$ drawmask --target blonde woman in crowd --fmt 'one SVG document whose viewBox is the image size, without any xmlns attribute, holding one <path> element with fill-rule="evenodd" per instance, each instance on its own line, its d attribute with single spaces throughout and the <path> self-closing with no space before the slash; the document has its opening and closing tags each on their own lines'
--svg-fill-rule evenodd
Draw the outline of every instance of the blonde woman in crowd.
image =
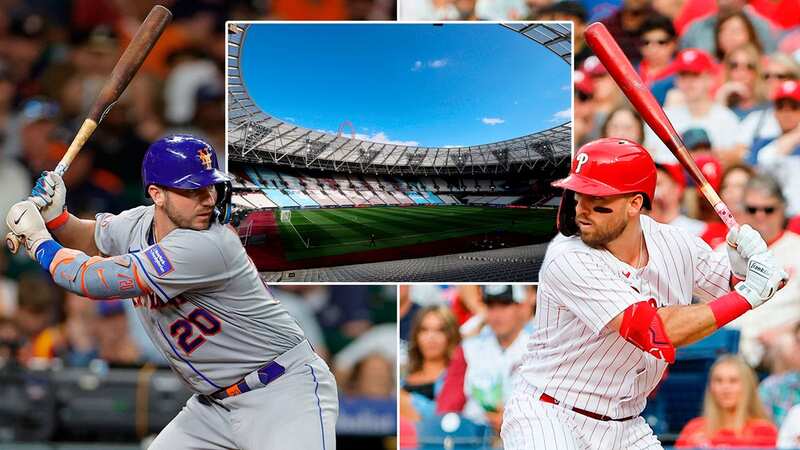
<svg viewBox="0 0 800 450">
<path fill-rule="evenodd" d="M 769 421 L 757 393 L 757 380 L 754 372 L 741 357 L 734 355 L 723 355 L 712 365 L 703 403 L 703 414 L 687 423 L 677 439 L 675 446 L 681 448 L 775 447 L 778 429 Z"/>
</svg>

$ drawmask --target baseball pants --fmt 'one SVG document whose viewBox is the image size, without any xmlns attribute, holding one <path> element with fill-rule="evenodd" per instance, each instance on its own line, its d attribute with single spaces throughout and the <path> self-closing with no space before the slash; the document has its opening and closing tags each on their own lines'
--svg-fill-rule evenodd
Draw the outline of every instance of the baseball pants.
<svg viewBox="0 0 800 450">
<path fill-rule="evenodd" d="M 557 449 L 564 450 L 609 450 L 632 449 L 662 450 L 662 446 L 643 417 L 638 417 L 622 422 L 597 420 L 578 413 L 562 406 L 542 402 L 536 389 L 521 381 L 505 408 L 501 435 L 505 450 Z"/>
<path fill-rule="evenodd" d="M 338 398 L 335 380 L 324 361 L 314 353 L 306 340 L 274 360 L 286 368 L 286 372 L 268 385 L 218 401 L 207 396 L 195 395 L 190 398 L 180 413 L 166 426 L 149 447 L 150 450 L 229 450 L 332 450 L 336 449 L 335 436 L 335 427 L 338 414 Z"/>
</svg>

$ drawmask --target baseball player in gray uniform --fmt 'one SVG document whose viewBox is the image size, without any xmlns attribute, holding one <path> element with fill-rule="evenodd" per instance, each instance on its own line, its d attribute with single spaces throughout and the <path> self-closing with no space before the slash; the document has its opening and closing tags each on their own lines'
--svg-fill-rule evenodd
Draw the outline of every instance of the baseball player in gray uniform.
<svg viewBox="0 0 800 450">
<path fill-rule="evenodd" d="M 144 189 L 155 205 L 134 208 L 117 215 L 101 213 L 93 220 L 82 220 L 68 213 L 64 206 L 66 190 L 60 176 L 47 172 L 40 178 L 29 199 L 13 205 L 6 220 L 11 231 L 23 238 L 27 253 L 49 271 L 57 285 L 88 298 L 132 298 L 138 314 L 153 343 L 159 348 L 177 374 L 194 393 L 182 410 L 157 437 L 149 449 L 334 449 L 338 402 L 335 381 L 324 361 L 315 354 L 298 325 L 269 291 L 242 246 L 234 229 L 226 224 L 230 209 L 230 178 L 219 170 L 214 149 L 201 139 L 181 134 L 159 139 L 148 148 L 142 167 Z"/>
</svg>

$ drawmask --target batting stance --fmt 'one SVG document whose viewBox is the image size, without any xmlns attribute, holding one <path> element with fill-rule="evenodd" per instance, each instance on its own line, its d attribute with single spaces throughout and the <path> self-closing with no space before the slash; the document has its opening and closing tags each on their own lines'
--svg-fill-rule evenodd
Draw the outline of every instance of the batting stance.
<svg viewBox="0 0 800 450">
<path fill-rule="evenodd" d="M 57 284 L 70 291 L 93 299 L 132 298 L 139 316 L 153 343 L 160 349 L 178 375 L 195 394 L 153 442 L 149 449 L 334 449 L 338 402 L 335 381 L 324 361 L 315 354 L 298 325 L 270 293 L 232 228 L 226 224 L 230 212 L 231 179 L 219 169 L 214 149 L 203 140 L 185 134 L 162 138 L 150 146 L 143 159 L 142 176 L 146 194 L 155 205 L 138 207 L 116 215 L 101 213 L 93 220 L 81 220 L 67 212 L 64 205 L 66 190 L 61 177 L 47 172 L 38 181 L 29 200 L 14 204 L 5 220 L 14 233 L 25 238 L 26 252 L 49 272 Z"/>
<path fill-rule="evenodd" d="M 737 246 L 726 254 L 713 252 L 703 241 L 676 227 L 658 223 L 641 212 L 651 207 L 656 183 L 656 168 L 647 150 L 632 141 L 610 138 L 588 143 L 576 152 L 568 177 L 553 184 L 565 188 L 558 219 L 559 235 L 549 245 L 540 274 L 535 331 L 530 339 L 519 382 L 505 409 L 502 434 L 505 449 L 656 449 L 662 446 L 641 416 L 648 394 L 656 387 L 667 365 L 675 360 L 675 348 L 697 341 L 772 297 L 784 276 L 758 233 L 746 225 L 728 234 L 727 240 Z M 705 301 L 701 304 L 691 304 L 693 295 Z"/>
</svg>

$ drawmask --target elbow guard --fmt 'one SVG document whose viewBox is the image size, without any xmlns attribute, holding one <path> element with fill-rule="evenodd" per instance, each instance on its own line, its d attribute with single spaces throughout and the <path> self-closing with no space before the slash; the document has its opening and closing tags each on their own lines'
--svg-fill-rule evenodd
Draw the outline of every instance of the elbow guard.
<svg viewBox="0 0 800 450">
<path fill-rule="evenodd" d="M 56 284 L 74 293 L 93 299 L 106 299 L 129 298 L 147 294 L 152 291 L 147 284 L 143 282 L 138 268 L 129 255 L 106 258 L 96 256 L 90 257 L 82 252 L 73 249 L 61 248 L 55 255 L 49 266 L 50 272 Z"/>
<path fill-rule="evenodd" d="M 668 337 L 662 321 L 657 312 L 656 303 L 652 300 L 644 301 L 633 304 L 624 311 L 619 333 L 624 339 L 656 357 L 672 364 L 675 360 L 675 349 Z"/>
</svg>

